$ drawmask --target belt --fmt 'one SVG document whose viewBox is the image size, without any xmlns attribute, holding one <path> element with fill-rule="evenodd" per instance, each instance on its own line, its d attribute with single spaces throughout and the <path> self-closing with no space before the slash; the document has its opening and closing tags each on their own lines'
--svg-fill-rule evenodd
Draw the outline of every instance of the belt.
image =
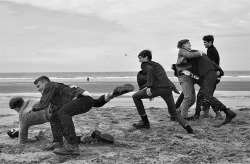
<svg viewBox="0 0 250 164">
<path fill-rule="evenodd" d="M 191 74 L 187 75 L 183 73 L 178 74 L 181 75 L 179 76 L 184 75 L 189 76 L 193 78 L 198 80 L 199 78 L 199 77 L 195 75 L 190 72 L 190 73 Z"/>
</svg>

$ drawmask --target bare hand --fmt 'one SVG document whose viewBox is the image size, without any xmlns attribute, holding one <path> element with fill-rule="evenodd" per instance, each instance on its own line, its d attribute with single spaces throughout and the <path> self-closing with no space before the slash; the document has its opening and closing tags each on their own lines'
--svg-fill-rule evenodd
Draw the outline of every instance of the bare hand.
<svg viewBox="0 0 250 164">
<path fill-rule="evenodd" d="M 218 77 L 220 74 L 220 72 L 218 71 L 216 73 Z"/>
<path fill-rule="evenodd" d="M 82 95 L 92 97 L 92 96 L 88 91 L 84 91 Z"/>
<path fill-rule="evenodd" d="M 152 96 L 151 89 L 152 88 L 147 88 L 146 93 L 148 96 Z"/>
</svg>

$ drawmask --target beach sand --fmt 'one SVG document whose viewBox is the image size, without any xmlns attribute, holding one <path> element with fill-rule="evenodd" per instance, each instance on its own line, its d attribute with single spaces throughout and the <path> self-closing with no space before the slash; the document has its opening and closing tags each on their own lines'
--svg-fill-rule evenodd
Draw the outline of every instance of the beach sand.
<svg viewBox="0 0 250 164">
<path fill-rule="evenodd" d="M 83 163 L 94 164 L 98 163 L 113 164 L 113 163 L 128 164 L 142 163 L 149 164 L 161 164 L 172 163 L 176 164 L 211 163 L 250 163 L 250 106 L 249 102 L 250 94 L 248 91 L 216 91 L 215 96 L 237 113 L 237 117 L 230 123 L 220 128 L 215 128 L 211 126 L 222 121 L 215 121 L 211 118 L 201 119 L 197 121 L 190 121 L 190 125 L 195 129 L 195 134 L 189 134 L 176 122 L 171 122 L 165 103 L 159 98 L 155 98 L 154 101 L 144 100 L 145 107 L 152 127 L 148 130 L 142 130 L 130 131 L 132 123 L 136 123 L 140 119 L 131 97 L 133 93 L 129 93 L 124 96 L 119 97 L 112 100 L 102 108 L 93 108 L 90 112 L 73 117 L 75 124 L 77 134 L 85 136 L 89 135 L 96 129 L 114 136 L 115 140 L 115 144 L 80 144 L 81 156 L 60 156 L 56 155 L 51 151 L 44 151 L 43 146 L 51 142 L 52 136 L 49 123 L 34 126 L 30 128 L 29 133 L 30 138 L 34 137 L 40 130 L 44 131 L 44 136 L 39 141 L 35 141 L 24 145 L 19 145 L 17 139 L 11 139 L 6 133 L 9 129 L 18 128 L 18 116 L 16 112 L 8 108 L 8 103 L 10 96 L 0 96 L 0 106 L 2 111 L 0 117 L 0 163 L 6 164 L 25 163 L 61 163 L 70 164 Z M 26 95 L 26 98 L 38 98 L 36 94 Z M 193 114 L 195 105 L 190 110 L 189 115 Z M 214 113 L 210 109 L 210 114 L 214 116 Z M 175 101 L 178 95 L 174 95 Z"/>
</svg>

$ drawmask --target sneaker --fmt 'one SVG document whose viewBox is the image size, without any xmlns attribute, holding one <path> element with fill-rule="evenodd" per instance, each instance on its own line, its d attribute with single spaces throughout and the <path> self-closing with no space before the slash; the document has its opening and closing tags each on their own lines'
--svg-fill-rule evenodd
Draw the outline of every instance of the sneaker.
<svg viewBox="0 0 250 164">
<path fill-rule="evenodd" d="M 100 131 L 96 130 L 91 134 L 91 136 L 94 140 L 95 138 L 98 143 L 99 143 L 99 142 L 112 144 L 113 142 L 114 144 L 114 137 L 112 135 L 108 134 L 102 134 Z"/>
<path fill-rule="evenodd" d="M 86 137 L 82 137 L 80 140 L 80 143 L 87 144 L 91 144 L 95 142 L 97 142 L 97 140 L 90 136 L 84 136 Z"/>
<path fill-rule="evenodd" d="M 52 152 L 58 155 L 80 155 L 80 152 L 78 144 L 66 144 L 66 146 L 58 148 L 57 148 Z"/>
<path fill-rule="evenodd" d="M 216 112 L 215 120 L 223 120 L 223 118 L 221 112 Z"/>
<path fill-rule="evenodd" d="M 63 146 L 63 143 L 59 142 L 54 142 L 51 144 L 49 144 L 44 147 L 44 150 L 53 150 L 57 148 L 59 148 Z"/>
<path fill-rule="evenodd" d="M 133 124 L 133 128 L 134 127 L 137 129 L 143 129 L 141 128 L 149 129 L 150 127 L 150 123 L 148 123 L 150 122 L 146 123 L 141 120 L 137 123 Z"/>
<path fill-rule="evenodd" d="M 113 92 L 113 96 L 116 97 L 132 91 L 134 90 L 134 86 L 130 84 L 124 84 L 124 85 L 116 87 Z"/>
<path fill-rule="evenodd" d="M 190 125 L 186 124 L 184 127 L 185 130 L 186 128 L 186 131 L 190 134 L 194 134 L 194 132 Z"/>
</svg>

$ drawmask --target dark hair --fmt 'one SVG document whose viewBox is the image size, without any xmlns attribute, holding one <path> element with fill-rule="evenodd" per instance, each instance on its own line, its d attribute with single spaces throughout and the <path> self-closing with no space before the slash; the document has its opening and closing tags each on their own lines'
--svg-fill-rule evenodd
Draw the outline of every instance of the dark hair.
<svg viewBox="0 0 250 164">
<path fill-rule="evenodd" d="M 38 78 L 34 81 L 35 86 L 39 81 L 46 82 L 50 82 L 50 79 L 46 76 L 42 76 Z"/>
<path fill-rule="evenodd" d="M 152 54 L 150 50 L 144 50 L 140 52 L 138 56 L 138 57 L 141 56 L 144 58 L 144 57 L 148 57 L 148 60 L 151 61 L 152 59 Z"/>
<path fill-rule="evenodd" d="M 12 109 L 14 109 L 22 106 L 24 102 L 23 98 L 21 97 L 13 97 L 15 98 L 11 98 L 11 100 L 9 102 L 9 107 Z"/>
<path fill-rule="evenodd" d="M 177 45 L 177 49 L 178 47 L 179 49 L 183 47 L 182 46 L 188 42 L 190 41 L 188 39 L 184 39 L 179 41 L 178 41 Z"/>
<path fill-rule="evenodd" d="M 211 41 L 213 45 L 214 39 L 213 35 L 205 35 L 203 38 L 204 41 L 210 42 Z"/>
</svg>

